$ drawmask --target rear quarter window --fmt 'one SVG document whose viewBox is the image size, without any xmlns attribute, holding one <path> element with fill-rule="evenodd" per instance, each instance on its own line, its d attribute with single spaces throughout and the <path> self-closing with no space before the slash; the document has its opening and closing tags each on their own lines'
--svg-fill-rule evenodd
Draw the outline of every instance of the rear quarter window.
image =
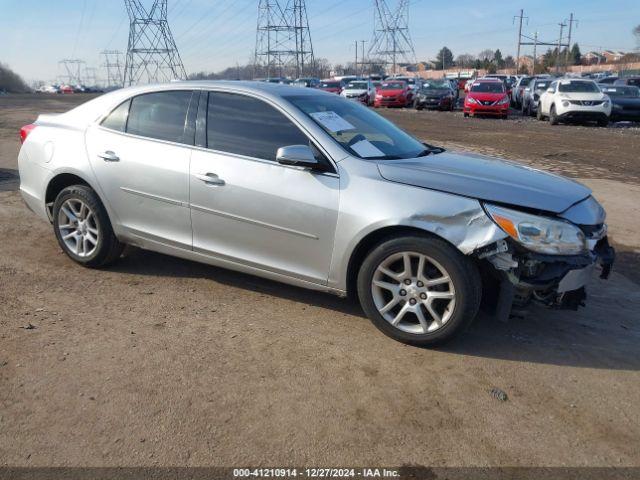
<svg viewBox="0 0 640 480">
<path fill-rule="evenodd" d="M 101 126 L 115 131 L 121 132 L 125 132 L 129 111 L 131 100 L 129 99 L 121 104 L 117 107 L 101 122 Z"/>
</svg>

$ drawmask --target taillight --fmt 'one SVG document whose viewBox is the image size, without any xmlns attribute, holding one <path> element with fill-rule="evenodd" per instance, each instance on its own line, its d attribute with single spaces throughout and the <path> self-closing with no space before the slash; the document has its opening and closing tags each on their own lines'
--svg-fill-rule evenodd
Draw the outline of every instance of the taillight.
<svg viewBox="0 0 640 480">
<path fill-rule="evenodd" d="M 22 145 L 26 140 L 29 134 L 36 128 L 35 124 L 24 125 L 20 130 L 20 139 Z"/>
</svg>

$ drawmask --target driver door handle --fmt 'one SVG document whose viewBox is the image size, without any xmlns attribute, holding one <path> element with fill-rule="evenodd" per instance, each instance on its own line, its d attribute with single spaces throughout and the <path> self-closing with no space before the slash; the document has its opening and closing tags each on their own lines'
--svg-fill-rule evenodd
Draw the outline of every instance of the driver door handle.
<svg viewBox="0 0 640 480">
<path fill-rule="evenodd" d="M 225 182 L 223 179 L 219 178 L 217 174 L 213 173 L 207 173 L 205 174 L 195 174 L 194 176 L 208 185 L 213 186 L 224 186 Z"/>
<path fill-rule="evenodd" d="M 103 159 L 106 162 L 116 162 L 120 161 L 120 158 L 112 151 L 105 151 L 105 152 L 98 154 L 98 157 Z"/>
</svg>

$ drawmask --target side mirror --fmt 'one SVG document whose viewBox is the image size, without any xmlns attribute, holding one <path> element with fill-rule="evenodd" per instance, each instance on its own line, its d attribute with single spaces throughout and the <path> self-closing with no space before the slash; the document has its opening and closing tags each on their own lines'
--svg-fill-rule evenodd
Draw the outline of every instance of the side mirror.
<svg viewBox="0 0 640 480">
<path fill-rule="evenodd" d="M 311 148 L 306 145 L 293 145 L 279 148 L 276 157 L 277 162 L 284 165 L 298 166 L 313 169 L 319 167 L 320 163 L 316 158 Z"/>
<path fill-rule="evenodd" d="M 552 93 L 554 93 L 554 89 L 553 88 L 549 88 L 545 91 L 548 93 L 554 94 Z"/>
</svg>

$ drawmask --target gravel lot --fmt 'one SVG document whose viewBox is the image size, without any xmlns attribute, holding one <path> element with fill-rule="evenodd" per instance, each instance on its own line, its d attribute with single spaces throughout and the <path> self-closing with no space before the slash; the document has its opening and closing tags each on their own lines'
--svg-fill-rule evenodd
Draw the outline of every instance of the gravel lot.
<svg viewBox="0 0 640 480">
<path fill-rule="evenodd" d="M 503 325 L 483 316 L 464 337 L 446 348 L 431 350 L 403 346 L 379 334 L 353 302 L 148 252 L 134 251 L 114 267 L 104 271 L 87 270 L 72 263 L 59 250 L 49 225 L 37 219 L 22 203 L 15 179 L 19 127 L 34 120 L 38 112 L 63 111 L 88 98 L 81 96 L 0 96 L 0 465 L 21 466 L 283 466 L 404 465 L 457 466 L 640 466 L 640 277 L 640 129 L 629 125 L 606 128 L 551 125 L 517 117 L 510 120 L 464 119 L 461 113 L 385 111 L 386 116 L 426 141 L 447 147 L 498 155 L 578 178 L 591 187 L 608 209 L 611 236 L 621 254 L 610 281 L 593 280 L 587 307 L 576 313 L 532 309 L 528 316 Z M 507 392 L 508 400 L 502 403 L 489 393 L 495 386 Z"/>
</svg>

